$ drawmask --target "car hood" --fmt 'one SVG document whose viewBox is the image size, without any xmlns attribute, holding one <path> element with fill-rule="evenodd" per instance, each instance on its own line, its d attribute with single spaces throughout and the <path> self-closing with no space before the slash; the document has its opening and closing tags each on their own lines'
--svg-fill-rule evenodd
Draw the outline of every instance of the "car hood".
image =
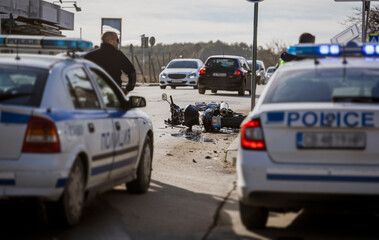
<svg viewBox="0 0 379 240">
<path fill-rule="evenodd" d="M 162 71 L 162 73 L 171 74 L 184 74 L 197 73 L 198 71 L 197 69 L 181 68 L 174 68 L 170 69 L 166 69 Z"/>
</svg>

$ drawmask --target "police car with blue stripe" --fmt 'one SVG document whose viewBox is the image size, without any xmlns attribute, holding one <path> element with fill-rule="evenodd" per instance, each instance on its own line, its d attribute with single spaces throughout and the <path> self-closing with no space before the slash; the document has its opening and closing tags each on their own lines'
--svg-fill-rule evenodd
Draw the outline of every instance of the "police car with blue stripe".
<svg viewBox="0 0 379 240">
<path fill-rule="evenodd" d="M 379 45 L 350 43 L 346 46 L 334 45 L 297 45 L 289 48 L 288 52 L 304 59 L 285 64 L 276 71 L 261 96 L 255 108 L 242 123 L 237 163 L 238 188 L 241 221 L 249 229 L 265 227 L 269 211 L 282 210 L 293 210 L 310 207 L 334 208 L 339 207 L 350 209 L 355 208 L 378 211 L 379 188 Z"/>
<path fill-rule="evenodd" d="M 76 225 L 81 217 L 84 201 L 91 196 L 111 188 L 116 185 L 126 183 L 128 193 L 145 193 L 150 183 L 153 148 L 153 131 L 152 124 L 147 115 L 137 108 L 146 106 L 144 97 L 131 96 L 127 99 L 120 88 L 102 68 L 87 60 L 75 58 L 75 51 L 83 51 L 92 48 L 92 42 L 73 39 L 46 37 L 0 35 L 0 49 L 13 48 L 13 53 L 0 53 L 0 198 L 27 197 L 34 197 L 47 201 L 48 213 L 70 225 Z M 67 51 L 69 56 L 48 56 L 32 54 L 19 54 L 20 48 L 29 51 L 49 51 L 62 50 Z"/>
</svg>

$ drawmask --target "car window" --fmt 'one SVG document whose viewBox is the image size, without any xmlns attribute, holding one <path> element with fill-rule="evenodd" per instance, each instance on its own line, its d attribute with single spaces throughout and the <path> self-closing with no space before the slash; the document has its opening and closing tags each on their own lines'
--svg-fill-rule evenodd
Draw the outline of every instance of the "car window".
<svg viewBox="0 0 379 240">
<path fill-rule="evenodd" d="M 272 86 L 268 91 L 264 103 L 270 103 L 297 102 L 331 102 L 333 97 L 342 97 L 346 96 L 353 97 L 379 97 L 379 69 L 350 68 L 345 70 L 341 69 L 329 69 L 317 70 L 313 69 L 300 71 L 291 71 L 279 72 Z"/>
<path fill-rule="evenodd" d="M 235 68 L 239 67 L 239 65 L 237 59 L 223 58 L 210 58 L 212 59 L 208 59 L 208 60 L 205 65 L 207 66 L 205 67 L 224 68 Z"/>
<path fill-rule="evenodd" d="M 171 61 L 167 67 L 168 68 L 192 68 L 197 69 L 198 67 L 197 62 L 195 61 L 172 61 L 172 63 Z"/>
<path fill-rule="evenodd" d="M 267 72 L 269 73 L 273 73 L 275 69 L 276 68 L 268 68 Z"/>
<path fill-rule="evenodd" d="M 9 66 L 0 67 L 0 103 L 3 104 L 13 105 L 28 106 L 32 106 L 39 107 L 42 96 L 44 87 L 48 74 L 48 70 L 45 69 L 31 68 L 19 66 L 15 67 Z"/>
<path fill-rule="evenodd" d="M 259 71 L 257 70 L 261 71 L 263 69 L 261 64 L 258 62 L 256 62 L 256 70 Z"/>
<path fill-rule="evenodd" d="M 91 68 L 90 71 L 92 75 L 95 79 L 100 89 L 101 95 L 103 99 L 104 103 L 107 108 L 114 108 L 118 109 L 122 108 L 122 99 L 121 101 L 119 94 L 116 92 L 119 92 L 115 84 L 112 84 L 113 80 L 110 79 L 104 74 L 100 71 L 96 69 Z"/>
<path fill-rule="evenodd" d="M 83 68 L 77 67 L 79 68 L 73 68 L 68 70 L 65 75 L 66 83 L 70 93 L 72 102 L 73 102 L 75 108 L 80 109 L 96 109 L 100 108 L 100 104 L 95 91 L 88 77 Z"/>
<path fill-rule="evenodd" d="M 250 69 L 245 59 L 241 59 L 241 64 L 242 68 L 244 68 L 246 70 L 250 70 Z"/>
</svg>

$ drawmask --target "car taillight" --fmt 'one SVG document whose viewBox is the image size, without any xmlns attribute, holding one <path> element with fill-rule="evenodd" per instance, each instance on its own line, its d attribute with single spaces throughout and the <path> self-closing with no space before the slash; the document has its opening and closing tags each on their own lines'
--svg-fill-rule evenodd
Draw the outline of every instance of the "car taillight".
<svg viewBox="0 0 379 240">
<path fill-rule="evenodd" d="M 206 74 L 206 68 L 204 67 L 205 68 L 201 68 L 199 72 L 200 75 L 202 75 Z"/>
<path fill-rule="evenodd" d="M 56 153 L 60 152 L 60 146 L 59 139 L 56 128 L 54 122 L 44 118 L 32 116 L 29 121 L 24 141 L 22 152 L 27 153 Z"/>
<path fill-rule="evenodd" d="M 239 76 L 242 75 L 242 71 L 240 70 L 235 70 L 233 75 Z"/>
<path fill-rule="evenodd" d="M 262 128 L 259 120 L 253 120 L 246 122 L 241 128 L 241 144 L 242 148 L 256 150 L 264 150 L 265 148 L 264 138 Z"/>
</svg>

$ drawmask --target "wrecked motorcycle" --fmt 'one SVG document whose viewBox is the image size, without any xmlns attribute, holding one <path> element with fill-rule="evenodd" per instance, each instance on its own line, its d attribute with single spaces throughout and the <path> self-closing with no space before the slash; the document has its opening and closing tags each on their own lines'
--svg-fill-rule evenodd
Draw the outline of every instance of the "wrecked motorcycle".
<svg viewBox="0 0 379 240">
<path fill-rule="evenodd" d="M 171 126 L 187 126 L 191 132 L 192 126 L 197 125 L 203 126 L 206 132 L 216 132 L 223 128 L 227 128 L 236 129 L 240 128 L 241 123 L 247 115 L 236 113 L 230 109 L 228 103 L 224 102 L 219 103 L 212 102 L 208 103 L 202 102 L 196 102 L 195 105 L 190 104 L 183 108 L 180 107 L 174 103 L 172 96 L 170 96 L 170 102 L 167 98 L 167 94 L 163 93 L 162 96 L 162 100 L 166 101 L 170 104 L 170 108 L 171 118 L 165 120 L 165 124 Z"/>
</svg>

